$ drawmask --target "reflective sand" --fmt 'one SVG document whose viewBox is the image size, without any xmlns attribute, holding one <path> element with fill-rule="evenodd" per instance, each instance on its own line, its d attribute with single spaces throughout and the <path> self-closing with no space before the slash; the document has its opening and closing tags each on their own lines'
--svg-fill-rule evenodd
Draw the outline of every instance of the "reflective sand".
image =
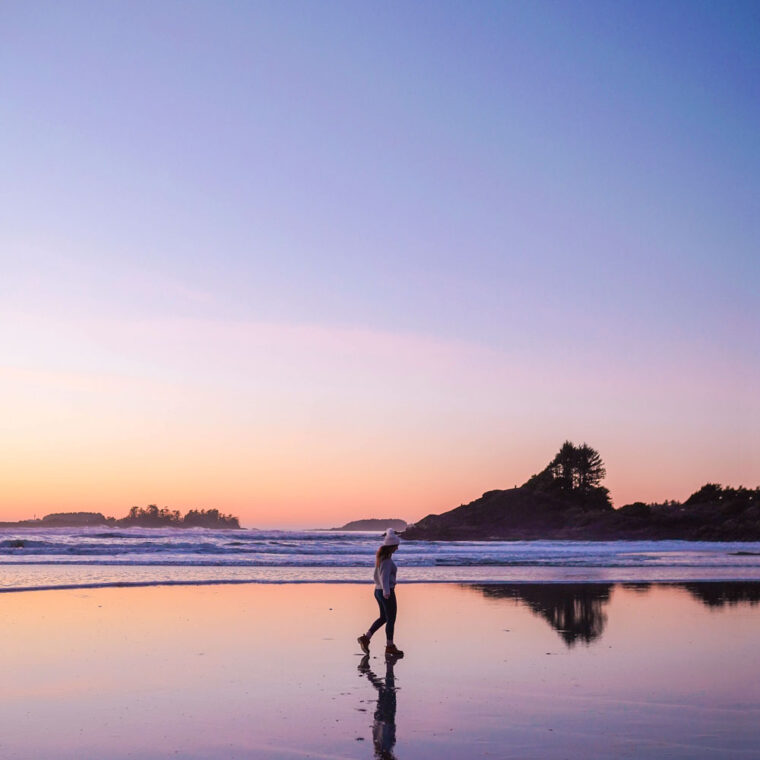
<svg viewBox="0 0 760 760">
<path fill-rule="evenodd" d="M 1 708 L 0 756 L 4 758 L 373 758 L 415 760 L 425 758 L 757 758 L 760 739 L 760 656 L 756 645 L 760 631 L 760 584 L 737 583 L 678 586 L 624 586 L 608 584 L 400 585 L 397 641 L 408 653 L 398 662 L 385 663 L 379 636 L 370 659 L 362 658 L 354 639 L 376 615 L 370 587 L 341 584 L 221 586 L 48 591 L 2 595 Z"/>
</svg>

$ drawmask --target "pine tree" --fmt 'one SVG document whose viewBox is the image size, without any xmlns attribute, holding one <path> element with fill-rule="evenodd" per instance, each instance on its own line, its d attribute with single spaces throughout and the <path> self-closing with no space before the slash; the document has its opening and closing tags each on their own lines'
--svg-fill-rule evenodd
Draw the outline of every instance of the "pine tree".
<svg viewBox="0 0 760 760">
<path fill-rule="evenodd" d="M 607 509 L 611 507 L 608 490 L 600 484 L 606 475 L 606 471 L 600 453 L 585 443 L 576 447 L 571 441 L 566 440 L 555 456 L 545 469 L 528 480 L 523 487 L 536 491 L 562 493 L 585 507 L 598 507 Z"/>
</svg>

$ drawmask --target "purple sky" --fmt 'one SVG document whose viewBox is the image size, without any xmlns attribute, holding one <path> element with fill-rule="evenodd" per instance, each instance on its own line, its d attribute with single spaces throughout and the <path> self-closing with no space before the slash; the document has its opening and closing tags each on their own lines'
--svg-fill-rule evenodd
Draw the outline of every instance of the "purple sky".
<svg viewBox="0 0 760 760">
<path fill-rule="evenodd" d="M 0 518 L 78 506 L 120 513 L 134 503 L 225 507 L 252 524 L 320 524 L 377 513 L 414 519 L 525 479 L 545 464 L 565 438 L 589 442 L 603 453 L 615 502 L 685 497 L 707 480 L 751 486 L 760 483 L 760 35 L 758 3 L 642 2 L 381 3 L 10 2 L 0 6 L 0 414 L 6 471 L 0 473 Z"/>
</svg>

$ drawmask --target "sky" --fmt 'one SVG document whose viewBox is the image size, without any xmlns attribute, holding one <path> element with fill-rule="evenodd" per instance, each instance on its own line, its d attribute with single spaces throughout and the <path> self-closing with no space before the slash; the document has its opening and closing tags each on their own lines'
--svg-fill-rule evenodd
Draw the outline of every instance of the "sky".
<svg viewBox="0 0 760 760">
<path fill-rule="evenodd" d="M 361 517 L 420 518 L 470 501 L 489 489 L 513 487 L 544 467 L 566 438 L 600 450 L 614 504 L 685 498 L 704 482 L 760 486 L 760 6 L 752 2 L 224 2 L 9 2 L 0 12 L 0 519 L 22 519 L 55 511 L 87 510 L 122 517 L 134 503 L 177 508 L 217 507 L 252 527 L 328 527 Z"/>
</svg>

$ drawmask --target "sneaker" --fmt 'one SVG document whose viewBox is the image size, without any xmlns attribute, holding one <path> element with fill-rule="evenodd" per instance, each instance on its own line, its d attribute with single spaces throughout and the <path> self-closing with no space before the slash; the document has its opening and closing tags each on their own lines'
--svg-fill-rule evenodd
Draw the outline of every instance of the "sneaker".
<svg viewBox="0 0 760 760">
<path fill-rule="evenodd" d="M 364 653 L 368 655 L 370 650 L 369 651 L 369 647 L 370 639 L 365 635 L 360 635 L 357 640 L 361 649 Z"/>
<path fill-rule="evenodd" d="M 394 645 L 387 645 L 385 651 L 386 656 L 404 657 L 404 652 L 400 650 Z"/>
</svg>

